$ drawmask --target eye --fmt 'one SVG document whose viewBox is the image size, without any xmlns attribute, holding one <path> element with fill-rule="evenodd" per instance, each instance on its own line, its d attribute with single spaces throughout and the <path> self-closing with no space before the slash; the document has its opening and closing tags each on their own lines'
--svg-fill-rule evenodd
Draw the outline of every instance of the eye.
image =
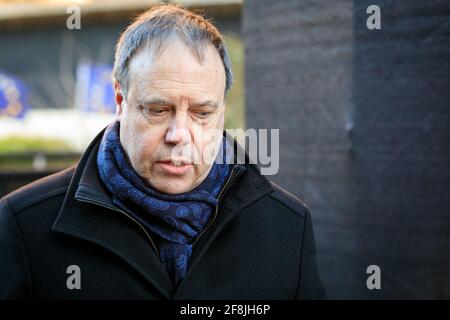
<svg viewBox="0 0 450 320">
<path fill-rule="evenodd" d="M 168 111 L 165 109 L 151 109 L 149 110 L 150 114 L 158 115 L 162 115 L 166 113 Z"/>
<path fill-rule="evenodd" d="M 209 116 L 213 113 L 209 111 L 203 111 L 197 110 L 199 111 L 193 111 L 194 116 L 201 119 L 205 119 L 209 117 Z"/>
<path fill-rule="evenodd" d="M 170 111 L 166 108 L 156 107 L 147 107 L 140 105 L 142 106 L 139 106 L 144 116 L 149 117 L 156 117 L 165 115 L 165 114 Z"/>
</svg>

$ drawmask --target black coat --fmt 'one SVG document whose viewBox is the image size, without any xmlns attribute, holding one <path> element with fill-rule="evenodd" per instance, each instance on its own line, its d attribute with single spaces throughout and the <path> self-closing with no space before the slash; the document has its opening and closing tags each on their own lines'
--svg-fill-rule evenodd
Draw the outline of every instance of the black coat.
<svg viewBox="0 0 450 320">
<path fill-rule="evenodd" d="M 96 158 L 101 132 L 89 146 L 77 166 L 36 181 L 2 198 L 0 202 L 0 299 L 228 299 L 279 299 L 326 298 L 316 263 L 314 238 L 310 214 L 303 203 L 262 176 L 255 164 L 236 165 L 210 225 L 195 243 L 187 274 L 178 287 L 174 287 L 159 258 L 150 235 L 135 221 L 113 205 L 110 195 L 99 179 Z M 80 288 L 68 287 L 67 283 L 75 284 L 73 276 L 78 276 Z M 74 265 L 79 267 L 79 273 L 68 268 Z"/>
</svg>

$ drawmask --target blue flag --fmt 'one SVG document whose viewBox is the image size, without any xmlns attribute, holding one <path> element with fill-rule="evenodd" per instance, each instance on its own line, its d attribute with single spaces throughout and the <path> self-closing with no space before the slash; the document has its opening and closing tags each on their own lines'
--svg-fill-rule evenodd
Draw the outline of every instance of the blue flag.
<svg viewBox="0 0 450 320">
<path fill-rule="evenodd" d="M 0 116 L 5 116 L 19 118 L 23 118 L 26 113 L 30 109 L 30 105 L 28 101 L 28 97 L 29 91 L 25 84 L 17 78 L 4 72 L 0 72 Z"/>
<path fill-rule="evenodd" d="M 77 68 L 76 85 L 76 95 L 75 99 L 77 108 L 87 112 L 100 112 L 115 113 L 115 108 L 114 93 L 112 79 L 112 66 L 107 64 L 102 64 L 80 63 Z"/>
</svg>

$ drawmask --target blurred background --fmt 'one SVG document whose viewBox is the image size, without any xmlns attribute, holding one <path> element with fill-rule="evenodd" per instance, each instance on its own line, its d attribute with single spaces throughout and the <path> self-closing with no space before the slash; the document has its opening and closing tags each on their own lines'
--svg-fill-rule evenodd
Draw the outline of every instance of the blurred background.
<svg viewBox="0 0 450 320">
<path fill-rule="evenodd" d="M 20 1 L 0 0 L 0 196 L 29 181 L 75 164 L 90 141 L 99 131 L 114 119 L 115 108 L 111 76 L 114 57 L 114 47 L 121 33 L 136 15 L 162 1 L 85 0 L 81 1 L 51 0 Z M 240 26 L 241 1 L 220 1 L 177 1 L 183 5 L 206 16 L 215 22 L 224 35 L 231 55 L 236 80 L 229 95 L 225 126 L 231 128 L 244 127 L 243 78 L 243 47 Z M 69 29 L 66 22 L 73 25 L 77 21 L 69 17 L 78 9 L 80 14 L 80 28 Z"/>
<path fill-rule="evenodd" d="M 450 2 L 446 0 L 333 0 L 187 0 L 174 2 L 204 14 L 214 22 L 225 36 L 231 56 L 236 79 L 227 102 L 226 128 L 280 129 L 280 169 L 278 175 L 268 177 L 306 202 L 312 213 L 320 270 L 330 299 L 450 299 Z M 114 118 L 114 107 L 111 80 L 114 46 L 120 34 L 136 15 L 161 1 L 140 0 L 24 1 L 0 1 L 0 197 L 16 188 L 40 177 L 75 164 L 91 139 Z M 367 267 L 378 265 L 381 272 L 381 289 L 367 288 Z M 81 9 L 81 28 L 71 30 L 65 25 L 74 4 Z M 366 26 L 371 4 L 380 7 L 380 29 L 371 29 Z"/>
</svg>

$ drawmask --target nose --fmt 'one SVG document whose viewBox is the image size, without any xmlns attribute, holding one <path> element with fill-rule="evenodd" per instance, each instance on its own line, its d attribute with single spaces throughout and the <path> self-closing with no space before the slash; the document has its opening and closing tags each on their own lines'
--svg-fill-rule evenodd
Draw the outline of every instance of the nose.
<svg viewBox="0 0 450 320">
<path fill-rule="evenodd" d="M 191 138 L 190 132 L 187 125 L 187 118 L 182 115 L 176 115 L 169 127 L 166 133 L 165 138 L 166 143 L 170 144 L 181 145 L 187 144 L 190 142 Z"/>
</svg>

